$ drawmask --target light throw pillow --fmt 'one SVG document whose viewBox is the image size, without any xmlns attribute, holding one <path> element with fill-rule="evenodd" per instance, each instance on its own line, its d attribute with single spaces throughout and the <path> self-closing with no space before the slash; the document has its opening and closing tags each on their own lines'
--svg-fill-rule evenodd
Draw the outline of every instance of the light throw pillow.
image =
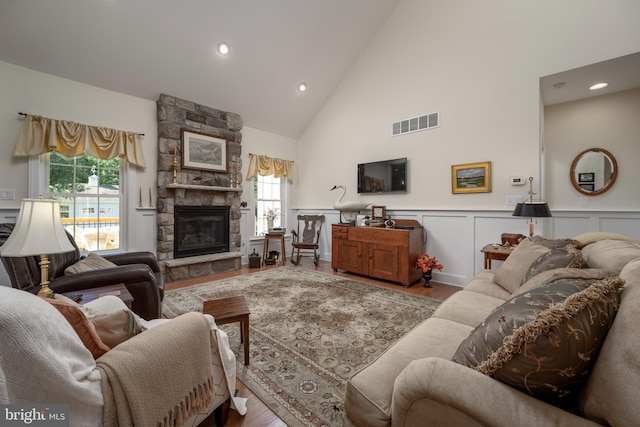
<svg viewBox="0 0 640 427">
<path fill-rule="evenodd" d="M 92 323 L 95 328 L 96 332 L 102 341 L 111 348 L 113 348 L 128 339 L 146 330 L 146 328 L 140 322 L 140 318 L 128 308 L 108 313 L 99 313 L 89 316 L 88 320 Z"/>
<path fill-rule="evenodd" d="M 77 306 L 74 302 L 63 301 L 58 299 L 45 299 L 62 314 L 78 335 L 86 348 L 90 351 L 95 360 L 111 349 L 104 343 L 98 334 L 94 325 L 86 316 L 83 312 L 81 308 Z"/>
<path fill-rule="evenodd" d="M 579 246 L 577 247 L 581 248 L 589 244 L 597 241 L 606 239 L 611 240 L 616 240 L 627 241 L 635 244 L 640 246 L 640 240 L 627 236 L 618 233 L 608 232 L 587 232 L 576 236 L 572 239 L 577 241 Z"/>
<path fill-rule="evenodd" d="M 619 276 L 610 276 L 602 280 L 569 280 L 538 288 L 509 299 L 485 319 L 459 347 L 452 360 L 490 376 L 523 392 L 555 404 L 566 402 L 569 396 L 574 397 L 575 393 L 586 380 L 619 307 L 620 289 L 624 282 Z"/>
<path fill-rule="evenodd" d="M 532 238 L 527 238 L 521 241 L 495 273 L 494 278 L 495 282 L 509 292 L 512 293 L 520 286 L 525 275 L 532 263 L 542 255 L 554 249 L 566 247 L 575 247 L 575 242 L 569 239 L 546 239 L 539 236 L 535 236 Z"/>
<path fill-rule="evenodd" d="M 64 271 L 64 275 L 71 275 L 82 272 L 95 270 L 105 268 L 116 267 L 117 265 L 95 253 L 89 253 L 87 257 L 82 259 L 68 267 Z"/>
<path fill-rule="evenodd" d="M 640 247 L 629 241 L 620 240 L 604 239 L 588 244 L 582 248 L 583 255 L 590 267 L 595 268 L 606 268 L 618 273 L 631 261 L 640 258 Z"/>
</svg>

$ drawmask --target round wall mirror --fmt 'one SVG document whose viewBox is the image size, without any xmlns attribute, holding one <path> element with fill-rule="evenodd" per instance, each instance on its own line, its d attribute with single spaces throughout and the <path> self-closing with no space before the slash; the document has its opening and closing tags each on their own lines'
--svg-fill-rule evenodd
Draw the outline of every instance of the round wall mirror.
<svg viewBox="0 0 640 427">
<path fill-rule="evenodd" d="M 592 148 L 584 151 L 577 155 L 571 164 L 570 177 L 572 184 L 576 190 L 583 194 L 592 196 L 601 194 L 610 189 L 615 182 L 618 172 L 617 162 L 613 155 L 607 150 L 599 148 Z"/>
</svg>

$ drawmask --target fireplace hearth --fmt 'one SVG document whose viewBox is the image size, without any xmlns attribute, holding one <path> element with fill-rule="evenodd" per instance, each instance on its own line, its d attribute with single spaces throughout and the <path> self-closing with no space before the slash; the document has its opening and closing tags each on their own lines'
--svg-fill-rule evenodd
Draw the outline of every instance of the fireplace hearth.
<svg viewBox="0 0 640 427">
<path fill-rule="evenodd" d="M 174 259 L 225 252 L 229 252 L 229 206 L 176 206 L 174 212 Z"/>
</svg>

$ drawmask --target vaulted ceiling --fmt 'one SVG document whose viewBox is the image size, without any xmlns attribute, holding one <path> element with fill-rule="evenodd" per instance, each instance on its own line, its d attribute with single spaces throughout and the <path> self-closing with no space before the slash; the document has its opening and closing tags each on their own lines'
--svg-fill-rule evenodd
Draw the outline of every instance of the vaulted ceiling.
<svg viewBox="0 0 640 427">
<path fill-rule="evenodd" d="M 400 0 L 64 0 L 0 0 L 0 60 L 57 76 L 154 101 L 163 93 L 241 115 L 247 126 L 294 138 L 300 136 L 390 14 Z M 220 42 L 229 43 L 231 51 L 225 57 L 217 53 L 216 48 Z M 296 90 L 301 81 L 308 85 L 305 93 Z"/>
</svg>

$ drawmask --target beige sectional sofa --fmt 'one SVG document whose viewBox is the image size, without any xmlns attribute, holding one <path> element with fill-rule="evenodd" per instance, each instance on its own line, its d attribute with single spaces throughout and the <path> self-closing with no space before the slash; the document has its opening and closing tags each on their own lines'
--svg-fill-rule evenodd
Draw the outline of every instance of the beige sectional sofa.
<svg viewBox="0 0 640 427">
<path fill-rule="evenodd" d="M 433 315 L 392 346 L 372 363 L 352 376 L 348 383 L 344 403 L 344 426 L 577 426 L 604 425 L 623 426 L 640 425 L 640 409 L 637 394 L 640 389 L 640 241 L 610 233 L 587 233 L 574 238 L 576 250 L 569 251 L 573 257 L 567 268 L 563 263 L 568 259 L 540 262 L 544 250 L 530 240 L 517 248 L 497 270 L 482 270 L 467 286 L 444 301 Z M 595 347 L 585 352 L 569 347 L 569 356 L 578 354 L 589 370 L 581 368 L 576 376 L 579 386 L 569 384 L 570 393 L 560 399 L 529 392 L 529 384 L 519 388 L 499 375 L 501 371 L 485 373 L 479 366 L 458 359 L 479 357 L 474 339 L 488 336 L 492 317 L 502 327 L 507 311 L 526 298 L 537 298 L 543 294 L 563 301 L 552 310 L 564 309 L 586 295 L 592 299 L 581 312 L 587 319 L 576 328 L 574 322 L 562 337 L 556 328 L 546 328 L 543 334 L 549 347 L 538 346 L 537 351 L 548 351 L 548 357 L 535 356 L 542 366 L 550 360 L 560 359 L 569 336 L 575 337 L 591 327 L 600 328 L 602 335 L 591 340 Z M 533 344 L 521 345 L 522 354 L 509 355 L 501 368 L 511 367 L 506 376 L 514 372 L 522 377 L 522 372 L 511 364 L 543 340 L 539 339 Z M 561 296 L 552 289 L 582 282 L 590 283 L 583 292 Z M 503 332 L 507 338 L 485 363 L 496 356 L 519 333 L 515 330 Z M 543 380 L 543 393 L 561 394 L 562 387 L 549 386 Z M 572 376 L 560 370 L 558 378 Z M 575 322 L 578 314 L 564 316 Z M 595 296 L 592 291 L 610 286 Z"/>
</svg>

